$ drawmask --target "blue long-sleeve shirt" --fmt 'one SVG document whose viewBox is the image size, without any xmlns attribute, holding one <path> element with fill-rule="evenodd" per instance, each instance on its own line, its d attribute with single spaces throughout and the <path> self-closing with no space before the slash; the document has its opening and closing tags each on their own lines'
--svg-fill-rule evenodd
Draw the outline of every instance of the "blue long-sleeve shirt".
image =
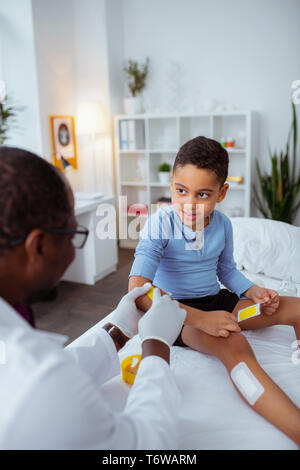
<svg viewBox="0 0 300 470">
<path fill-rule="evenodd" d="M 129 276 L 141 276 L 151 280 L 153 284 L 165 291 L 171 293 L 174 299 L 195 298 L 217 294 L 220 289 L 220 283 L 239 296 L 254 284 L 238 271 L 233 256 L 233 235 L 231 222 L 227 216 L 215 209 L 212 214 L 209 225 L 203 229 L 202 249 L 199 249 L 199 234 L 185 226 L 172 206 L 172 205 L 160 209 L 148 218 L 146 223 L 140 233 L 138 245 L 135 252 L 135 258 Z"/>
</svg>

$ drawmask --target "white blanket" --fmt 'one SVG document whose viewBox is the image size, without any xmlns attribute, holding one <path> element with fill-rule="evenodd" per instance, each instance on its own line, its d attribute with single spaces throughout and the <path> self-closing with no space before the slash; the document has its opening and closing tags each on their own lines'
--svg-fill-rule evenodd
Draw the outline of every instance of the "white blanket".
<svg viewBox="0 0 300 470">
<path fill-rule="evenodd" d="M 182 405 L 179 410 L 181 423 L 180 432 L 179 448 L 183 450 L 190 449 L 298 449 L 298 446 L 280 431 L 253 411 L 241 398 L 235 390 L 228 376 L 226 369 L 217 358 L 194 351 L 188 348 L 171 347 L 171 367 L 173 371 L 182 396 Z M 299 364 L 295 364 L 292 360 L 293 354 L 295 359 L 296 350 L 292 345 L 295 340 L 294 328 L 287 326 L 274 326 L 261 330 L 244 332 L 256 355 L 259 362 L 272 379 L 280 386 L 296 405 L 300 407 L 300 353 L 299 357 Z M 120 411 L 124 408 L 130 387 L 122 381 L 121 376 L 117 376 L 104 385 L 103 389 L 104 397 L 113 408 Z M 135 336 L 119 353 L 120 361 L 132 354 L 137 354 L 141 352 L 139 336 Z M 84 342 L 85 338 L 92 330 L 109 321 L 110 315 L 75 341 Z"/>
<path fill-rule="evenodd" d="M 298 449 L 297 445 L 280 431 L 253 411 L 241 398 L 235 390 L 222 363 L 214 357 L 185 348 L 173 347 L 171 351 L 171 367 L 182 395 L 182 405 L 179 410 L 181 422 L 179 448 L 183 450 L 188 449 Z M 232 219 L 235 245 L 235 258 L 239 267 L 250 280 L 262 286 L 277 290 L 282 295 L 300 295 L 300 228 L 277 222 L 260 219 L 246 218 L 238 219 Z M 269 375 L 300 408 L 300 355 L 295 348 L 295 336 L 293 328 L 288 326 L 275 326 L 260 330 L 243 332 L 253 349 L 260 364 Z M 106 400 L 117 410 L 123 410 L 130 389 L 118 375 L 103 387 Z M 120 361 L 128 355 L 140 353 L 140 342 L 138 337 L 134 337 L 119 353 Z M 83 341 L 91 329 L 75 341 Z M 99 324 L 103 324 L 109 321 L 109 315 Z"/>
</svg>

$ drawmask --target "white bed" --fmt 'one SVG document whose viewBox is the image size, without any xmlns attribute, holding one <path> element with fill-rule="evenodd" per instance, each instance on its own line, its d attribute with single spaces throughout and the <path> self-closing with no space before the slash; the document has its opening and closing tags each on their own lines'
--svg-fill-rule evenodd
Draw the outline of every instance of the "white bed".
<svg viewBox="0 0 300 470">
<path fill-rule="evenodd" d="M 218 359 L 186 348 L 172 347 L 171 352 L 171 367 L 182 395 L 182 405 L 179 411 L 181 421 L 179 446 L 181 450 L 194 449 L 298 449 L 297 445 L 282 433 L 248 407 L 233 388 L 225 368 Z M 250 279 L 261 285 L 280 290 L 281 294 L 300 296 L 300 228 L 277 222 L 252 218 L 232 218 L 235 244 L 235 257 L 238 267 L 246 273 Z M 275 326 L 262 330 L 244 332 L 252 347 L 260 364 L 270 376 L 300 408 L 300 351 L 298 357 L 295 347 L 295 336 L 293 328 L 288 326 Z M 130 389 L 119 376 L 114 378 L 104 386 L 103 391 L 106 400 L 117 410 L 123 410 Z M 140 353 L 140 341 L 136 335 L 120 352 L 120 360 L 131 354 Z M 109 316 L 75 341 L 83 341 L 88 334 L 109 320 Z"/>
</svg>

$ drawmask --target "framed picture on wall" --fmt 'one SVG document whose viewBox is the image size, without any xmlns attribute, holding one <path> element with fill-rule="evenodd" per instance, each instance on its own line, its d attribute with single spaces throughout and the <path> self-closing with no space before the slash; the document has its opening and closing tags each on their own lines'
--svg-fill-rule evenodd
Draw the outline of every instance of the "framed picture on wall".
<svg viewBox="0 0 300 470">
<path fill-rule="evenodd" d="M 63 171 L 70 168 L 77 169 L 77 157 L 76 142 L 74 118 L 73 116 L 56 115 L 49 117 L 50 127 L 50 131 L 52 154 L 52 161 L 54 165 L 58 167 Z"/>
</svg>

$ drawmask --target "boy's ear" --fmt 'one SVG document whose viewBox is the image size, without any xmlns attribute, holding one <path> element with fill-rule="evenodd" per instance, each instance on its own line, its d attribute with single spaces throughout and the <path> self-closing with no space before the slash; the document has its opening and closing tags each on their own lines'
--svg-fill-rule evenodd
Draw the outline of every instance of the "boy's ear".
<svg viewBox="0 0 300 470">
<path fill-rule="evenodd" d="M 222 187 L 221 187 L 219 195 L 217 201 L 219 203 L 223 201 L 225 197 L 229 187 L 229 185 L 227 182 L 225 185 L 224 183 Z"/>
</svg>

